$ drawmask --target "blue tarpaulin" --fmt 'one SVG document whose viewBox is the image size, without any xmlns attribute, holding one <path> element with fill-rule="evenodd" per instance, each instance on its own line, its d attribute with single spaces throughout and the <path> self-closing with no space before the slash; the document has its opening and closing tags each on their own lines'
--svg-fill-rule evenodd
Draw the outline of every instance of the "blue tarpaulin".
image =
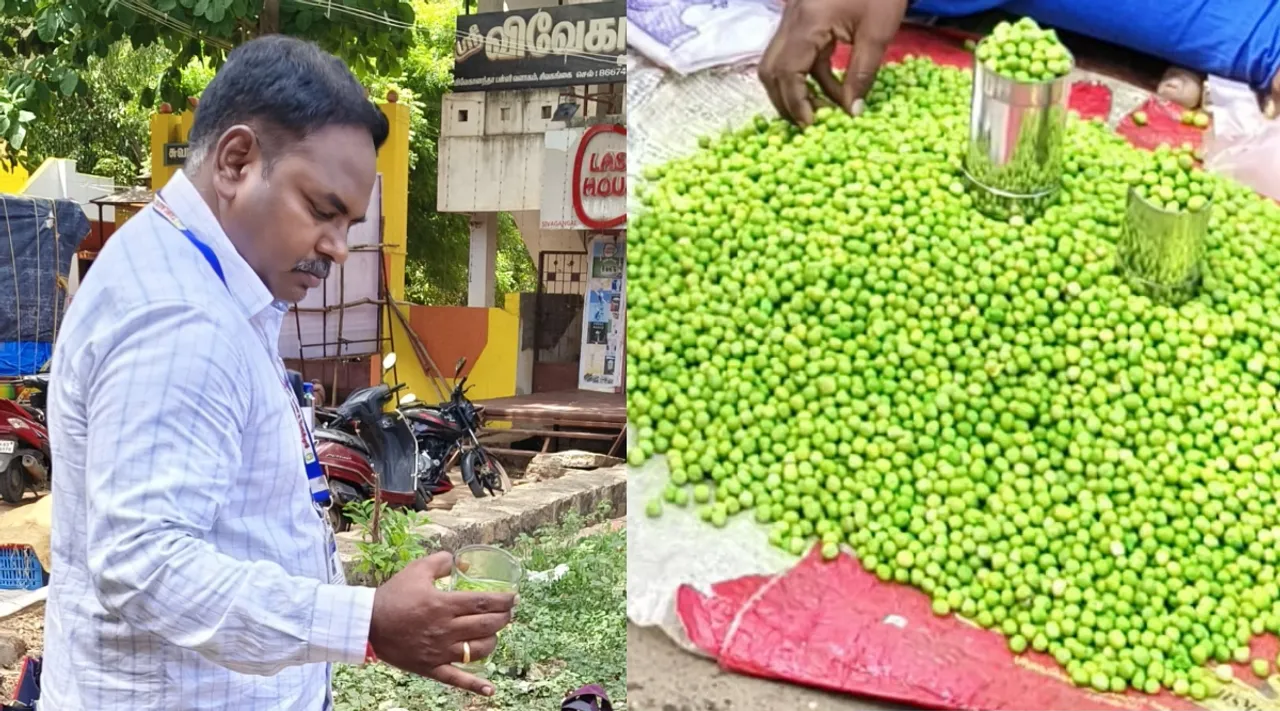
<svg viewBox="0 0 1280 711">
<path fill-rule="evenodd" d="M 912 14 L 957 17 L 997 9 L 1032 18 L 1038 22 L 1152 55 L 1186 68 L 1247 83 L 1257 90 L 1266 90 L 1280 67 L 1280 3 L 1270 0 L 920 0 L 911 5 Z"/>
<path fill-rule="evenodd" d="M 65 285 L 74 253 L 91 228 L 81 207 L 73 201 L 0 195 L 0 375 L 9 377 L 37 372 L 51 353 L 58 324 L 64 312 L 66 297 Z"/>
</svg>

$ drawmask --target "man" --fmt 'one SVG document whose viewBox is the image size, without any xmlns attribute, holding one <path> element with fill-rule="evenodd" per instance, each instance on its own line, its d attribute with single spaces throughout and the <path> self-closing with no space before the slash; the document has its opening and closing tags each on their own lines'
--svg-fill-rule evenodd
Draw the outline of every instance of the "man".
<svg viewBox="0 0 1280 711">
<path fill-rule="evenodd" d="M 55 350 L 49 407 L 55 471 L 52 540 L 54 571 L 47 601 L 42 711 L 312 710 L 331 709 L 330 676 L 333 663 L 362 663 L 370 652 L 389 664 L 481 694 L 492 693 L 488 682 L 463 673 L 451 664 L 491 653 L 513 607 L 513 595 L 438 592 L 433 580 L 450 572 L 448 553 L 420 560 L 377 589 L 346 586 L 323 510 L 328 496 L 276 347 L 286 303 L 299 300 L 347 256 L 346 231 L 366 215 L 376 171 L 376 151 L 387 138 L 388 124 L 341 61 L 304 42 L 273 35 L 236 48 L 203 95 L 189 139 L 192 151 L 185 167 L 108 242 L 68 313 Z"/>
<path fill-rule="evenodd" d="M 1100 17 L 1099 3 L 1058 0 L 911 0 L 787 0 L 780 24 L 761 61 L 758 74 L 774 106 L 783 117 L 805 127 L 813 121 L 813 108 L 805 81 L 811 75 L 829 99 L 852 113 L 860 113 L 863 99 L 871 87 L 884 54 L 909 8 L 916 13 L 958 17 L 1000 8 L 1042 22 L 1176 62 L 1185 62 L 1196 72 L 1217 74 L 1248 83 L 1261 92 L 1269 92 L 1271 103 L 1280 99 L 1280 60 L 1276 46 L 1280 15 L 1274 2 L 1240 3 L 1236 0 L 1195 3 L 1172 15 L 1169 3 L 1153 0 L 1106 4 L 1104 17 Z M 844 83 L 834 77 L 830 61 L 837 42 L 853 46 Z M 1143 27 L 1148 31 L 1134 32 L 1134 27 Z"/>
</svg>

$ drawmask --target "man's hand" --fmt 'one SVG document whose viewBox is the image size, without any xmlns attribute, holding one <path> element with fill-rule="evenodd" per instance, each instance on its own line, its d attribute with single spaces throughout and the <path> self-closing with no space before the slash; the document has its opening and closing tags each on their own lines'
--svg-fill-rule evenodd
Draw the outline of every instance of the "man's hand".
<svg viewBox="0 0 1280 711">
<path fill-rule="evenodd" d="M 774 105 L 782 116 L 805 127 L 813 121 L 813 108 L 807 89 L 806 78 L 811 74 L 828 97 L 847 111 L 853 111 L 854 102 L 862 99 L 870 89 L 886 48 L 896 32 L 905 14 L 907 0 L 788 0 L 778 29 L 765 53 L 759 68 L 759 76 Z M 843 86 L 833 75 L 831 60 L 837 42 L 852 44 L 852 55 Z"/>
<path fill-rule="evenodd" d="M 471 659 L 481 659 L 495 650 L 497 632 L 510 623 L 515 595 L 509 593 L 447 592 L 436 590 L 435 580 L 450 575 L 452 555 L 443 551 L 413 562 L 376 590 L 369 634 L 370 643 L 379 660 L 413 673 L 486 696 L 492 695 L 492 686 L 485 680 L 464 672 L 452 664 L 464 660 L 463 642 L 469 643 Z"/>
</svg>

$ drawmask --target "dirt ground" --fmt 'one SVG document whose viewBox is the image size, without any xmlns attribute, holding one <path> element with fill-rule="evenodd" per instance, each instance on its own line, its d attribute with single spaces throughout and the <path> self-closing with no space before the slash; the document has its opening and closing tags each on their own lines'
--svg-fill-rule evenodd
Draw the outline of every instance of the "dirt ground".
<svg viewBox="0 0 1280 711">
<path fill-rule="evenodd" d="M 830 694 L 799 686 L 779 683 L 724 672 L 713 661 L 693 655 L 677 647 L 660 631 L 628 624 L 628 707 L 636 711 L 857 711 L 887 711 L 909 708 L 857 698 Z"/>
<path fill-rule="evenodd" d="M 45 604 L 41 601 L 9 617 L 0 620 L 0 633 L 15 634 L 27 643 L 27 656 L 38 657 L 42 654 L 43 644 L 43 631 Z M 9 697 L 19 673 L 18 664 L 0 668 L 0 697 Z"/>
</svg>

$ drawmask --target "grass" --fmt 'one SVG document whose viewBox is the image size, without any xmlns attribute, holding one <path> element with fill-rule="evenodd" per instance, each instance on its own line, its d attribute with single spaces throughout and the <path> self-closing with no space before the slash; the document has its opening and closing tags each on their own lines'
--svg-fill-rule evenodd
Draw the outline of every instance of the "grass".
<svg viewBox="0 0 1280 711">
<path fill-rule="evenodd" d="M 410 711 L 480 710 L 499 711 L 557 711 L 565 694 L 587 683 L 604 685 L 617 711 L 626 710 L 626 624 L 625 609 L 626 531 L 607 531 L 581 535 L 583 528 L 607 518 L 605 510 L 589 519 L 573 515 L 557 526 L 521 538 L 509 550 L 522 561 L 527 572 L 550 571 L 563 564 L 569 570 L 557 580 L 525 581 L 521 588 L 521 601 L 512 624 L 500 634 L 498 649 L 490 660 L 489 678 L 495 686 L 495 695 L 487 699 L 462 692 L 382 664 L 358 667 L 341 665 L 334 671 L 335 711 L 373 711 L 400 708 Z"/>
</svg>

